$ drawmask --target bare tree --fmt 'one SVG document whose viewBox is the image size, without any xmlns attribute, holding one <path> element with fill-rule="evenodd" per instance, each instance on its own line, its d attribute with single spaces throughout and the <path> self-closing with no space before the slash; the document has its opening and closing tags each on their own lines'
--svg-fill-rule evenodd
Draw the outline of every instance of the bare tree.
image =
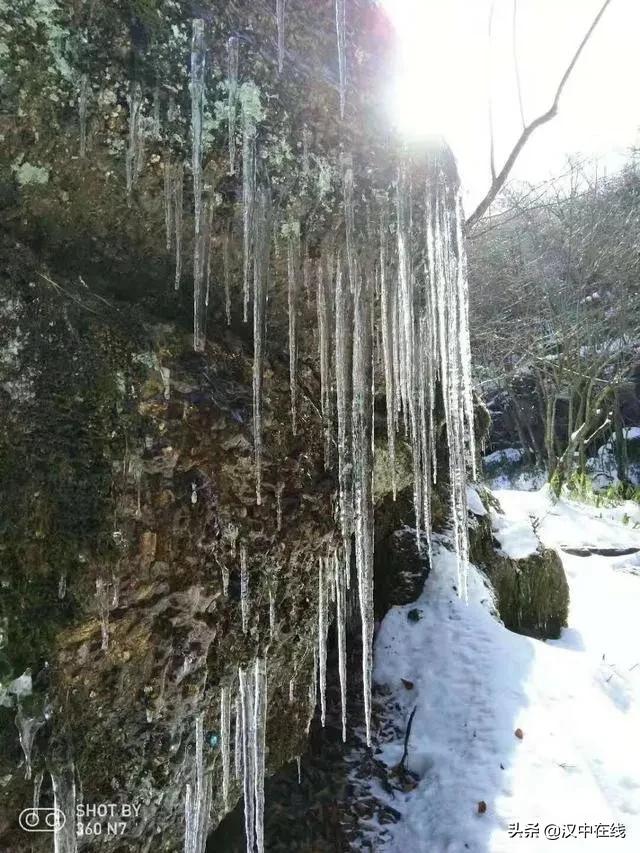
<svg viewBox="0 0 640 853">
<path fill-rule="evenodd" d="M 484 215 L 490 207 L 505 184 L 518 157 L 530 138 L 536 130 L 554 118 L 557 114 L 561 97 L 568 81 L 583 51 L 612 0 L 605 0 L 575 52 L 560 80 L 549 108 L 526 125 L 524 121 L 524 110 L 522 99 L 514 35 L 514 62 L 521 115 L 523 120 L 523 129 L 506 159 L 502 169 L 496 173 L 493 159 L 494 145 L 492 121 L 490 117 L 490 133 L 491 165 L 492 181 L 488 191 L 466 222 L 468 229 L 476 224 Z M 517 8 L 514 1 L 514 33 Z"/>
</svg>

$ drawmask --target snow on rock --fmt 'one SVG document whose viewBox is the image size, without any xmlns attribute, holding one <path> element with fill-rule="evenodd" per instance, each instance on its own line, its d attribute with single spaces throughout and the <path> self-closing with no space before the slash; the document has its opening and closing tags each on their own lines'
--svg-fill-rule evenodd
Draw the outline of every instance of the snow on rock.
<svg viewBox="0 0 640 853">
<path fill-rule="evenodd" d="M 500 544 L 501 549 L 507 557 L 516 560 L 525 559 L 538 551 L 541 543 L 533 528 L 533 519 L 524 515 L 503 515 L 492 509 L 491 514 L 492 528 L 494 535 Z"/>
<path fill-rule="evenodd" d="M 468 485 L 467 490 L 467 507 L 470 512 L 477 516 L 486 516 L 487 512 L 476 489 Z"/>
<path fill-rule="evenodd" d="M 490 467 L 507 463 L 515 464 L 521 462 L 523 458 L 523 451 L 518 448 L 508 448 L 495 451 L 483 457 L 483 462 L 486 467 Z"/>
<path fill-rule="evenodd" d="M 633 571 L 640 562 L 630 557 L 618 558 L 562 556 L 571 586 L 570 626 L 559 640 L 546 643 L 508 631 L 492 617 L 482 601 L 489 598 L 481 574 L 472 566 L 469 571 L 470 601 L 467 606 L 455 596 L 455 558 L 439 544 L 435 546 L 433 567 L 420 598 L 414 604 L 393 608 L 382 622 L 375 645 L 375 683 L 391 691 L 388 707 L 397 707 L 394 739 L 381 745 L 380 757 L 391 770 L 401 760 L 408 717 L 415 708 L 406 764 L 416 780 L 416 788 L 395 784 L 393 793 L 378 791 L 401 816 L 398 823 L 385 826 L 389 839 L 377 849 L 403 853 L 408 850 L 432 853 L 511 853 L 524 847 L 539 852 L 557 848 L 557 842 L 543 837 L 546 825 L 575 825 L 576 838 L 564 839 L 566 846 L 581 851 L 640 850 L 640 776 L 636 747 L 640 725 L 640 668 L 638 664 L 640 579 Z M 640 534 L 621 522 L 622 514 L 610 514 L 598 524 L 594 508 L 552 501 L 546 489 L 536 494 L 511 492 L 503 504 L 508 516 L 514 511 L 521 517 L 538 516 L 543 544 L 552 545 L 571 534 L 574 542 L 619 542 L 640 541 Z M 596 838 L 596 825 L 624 825 L 626 837 Z M 540 837 L 526 840 L 513 836 L 513 825 L 538 825 Z M 577 835 L 580 825 L 594 826 L 593 836 Z M 409 691 L 400 679 L 414 684 Z"/>
</svg>

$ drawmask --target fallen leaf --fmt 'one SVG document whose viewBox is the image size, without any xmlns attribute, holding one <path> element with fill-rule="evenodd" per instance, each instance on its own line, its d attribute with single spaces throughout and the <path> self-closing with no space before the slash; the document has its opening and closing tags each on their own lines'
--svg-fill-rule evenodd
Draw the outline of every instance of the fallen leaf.
<svg viewBox="0 0 640 853">
<path fill-rule="evenodd" d="M 403 685 L 406 689 L 410 690 L 414 688 L 414 684 L 412 681 L 401 678 L 401 681 Z"/>
<path fill-rule="evenodd" d="M 484 814 L 487 810 L 487 805 L 485 801 L 481 800 L 478 804 L 477 808 L 478 814 Z"/>
<path fill-rule="evenodd" d="M 522 740 L 524 736 L 523 733 L 522 729 L 518 728 L 517 728 L 514 733 L 515 735 L 518 739 Z"/>
</svg>

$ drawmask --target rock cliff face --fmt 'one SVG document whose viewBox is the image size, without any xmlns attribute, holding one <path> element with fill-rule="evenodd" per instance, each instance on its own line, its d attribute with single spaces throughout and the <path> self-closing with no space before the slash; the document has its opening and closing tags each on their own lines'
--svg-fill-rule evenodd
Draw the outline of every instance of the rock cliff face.
<svg viewBox="0 0 640 853">
<path fill-rule="evenodd" d="M 2 432 L 3 572 L 3 614 L 8 642 L 3 650 L 3 684 L 30 670 L 34 680 L 34 692 L 21 706 L 38 729 L 32 753 L 33 776 L 67 755 L 73 757 L 86 802 L 131 802 L 143 805 L 132 836 L 149 839 L 161 826 L 163 849 L 178 849 L 183 831 L 183 794 L 193 753 L 195 716 L 203 712 L 205 730 L 219 735 L 221 686 L 232 686 L 239 670 L 269 648 L 269 767 L 275 767 L 299 752 L 311 712 L 308 689 L 312 678 L 314 626 L 317 620 L 317 561 L 334 536 L 331 496 L 335 484 L 322 465 L 322 438 L 312 404 L 302 397 L 297 438 L 292 436 L 288 419 L 288 382 L 285 367 L 274 363 L 267 406 L 263 500 L 256 506 L 251 433 L 251 358 L 243 342 L 225 333 L 202 356 L 192 353 L 190 337 L 174 326 L 154 324 L 91 295 L 43 280 L 26 249 L 12 244 L 3 254 L 3 392 L 6 401 Z M 11 705 L 2 708 L 3 839 L 32 797 Z M 249 593 L 246 632 L 240 606 L 240 553 L 247 554 Z M 207 758 L 215 769 L 216 815 L 222 814 L 220 760 L 214 737 Z M 231 802 L 240 794 L 234 783 Z"/>
</svg>

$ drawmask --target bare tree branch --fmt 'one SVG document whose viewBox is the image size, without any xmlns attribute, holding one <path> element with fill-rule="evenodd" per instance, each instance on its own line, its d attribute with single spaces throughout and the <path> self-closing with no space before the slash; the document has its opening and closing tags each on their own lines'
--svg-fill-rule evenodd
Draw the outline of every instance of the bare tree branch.
<svg viewBox="0 0 640 853">
<path fill-rule="evenodd" d="M 564 89 L 582 53 L 611 1 L 605 0 L 578 47 L 563 75 L 556 90 L 554 98 L 548 110 L 526 125 L 499 173 L 492 182 L 488 192 L 466 221 L 467 227 L 471 227 L 481 219 L 493 202 L 503 186 L 519 155 L 534 132 L 540 127 L 554 118 L 557 113 L 560 99 Z"/>
</svg>

